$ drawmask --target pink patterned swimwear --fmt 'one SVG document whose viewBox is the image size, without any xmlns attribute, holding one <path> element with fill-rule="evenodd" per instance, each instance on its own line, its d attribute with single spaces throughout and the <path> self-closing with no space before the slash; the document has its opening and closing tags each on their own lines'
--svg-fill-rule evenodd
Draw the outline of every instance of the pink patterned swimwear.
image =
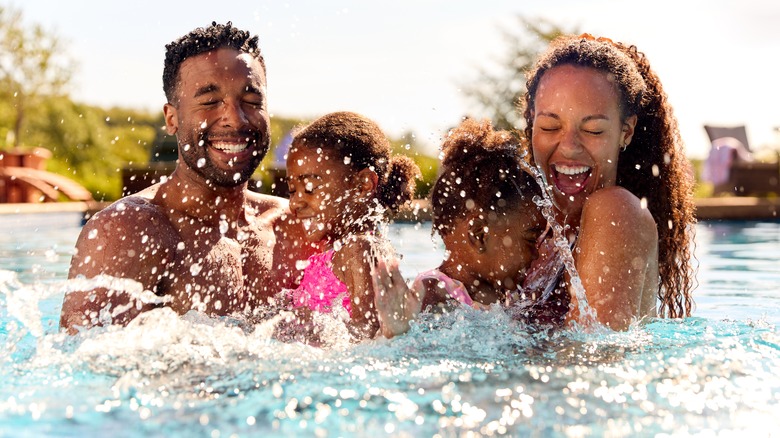
<svg viewBox="0 0 780 438">
<path fill-rule="evenodd" d="M 305 268 L 303 277 L 298 288 L 289 291 L 294 308 L 306 306 L 313 310 L 325 313 L 331 312 L 335 301 L 342 296 L 341 304 L 351 316 L 351 302 L 346 285 L 337 278 L 332 270 L 333 249 L 323 253 L 312 255 L 309 259 L 309 265 Z"/>
<path fill-rule="evenodd" d="M 412 290 L 424 290 L 423 281 L 429 279 L 436 280 L 440 286 L 448 293 L 450 297 L 464 304 L 471 306 L 474 304 L 472 299 L 465 288 L 462 282 L 451 278 L 437 269 L 433 269 L 422 273 L 417 276 L 412 285 Z"/>
</svg>

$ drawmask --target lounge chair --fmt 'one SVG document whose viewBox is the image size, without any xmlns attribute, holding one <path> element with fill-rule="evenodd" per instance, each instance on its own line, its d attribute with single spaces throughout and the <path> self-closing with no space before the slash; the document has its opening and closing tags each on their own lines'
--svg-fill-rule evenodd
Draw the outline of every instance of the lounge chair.
<svg viewBox="0 0 780 438">
<path fill-rule="evenodd" d="M 769 163 L 754 161 L 744 125 L 729 127 L 705 125 L 704 127 L 711 142 L 712 147 L 703 171 L 703 179 L 713 183 L 715 195 L 727 193 L 739 196 L 763 195 L 771 193 L 780 194 L 780 162 Z"/>
</svg>

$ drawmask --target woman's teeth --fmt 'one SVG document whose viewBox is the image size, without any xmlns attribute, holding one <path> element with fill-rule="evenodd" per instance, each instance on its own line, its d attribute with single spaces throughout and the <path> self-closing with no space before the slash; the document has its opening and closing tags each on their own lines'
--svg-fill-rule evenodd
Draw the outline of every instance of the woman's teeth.
<svg viewBox="0 0 780 438">
<path fill-rule="evenodd" d="M 579 174 L 584 173 L 591 169 L 587 166 L 555 166 L 555 170 L 560 173 L 566 175 L 575 175 Z"/>
</svg>

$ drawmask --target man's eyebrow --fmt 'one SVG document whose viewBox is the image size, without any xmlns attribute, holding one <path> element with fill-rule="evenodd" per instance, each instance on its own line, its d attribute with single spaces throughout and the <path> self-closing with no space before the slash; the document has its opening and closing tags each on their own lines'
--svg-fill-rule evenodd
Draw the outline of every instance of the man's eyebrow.
<svg viewBox="0 0 780 438">
<path fill-rule="evenodd" d="M 208 84 L 196 90 L 194 97 L 196 98 L 205 94 L 212 93 L 210 92 L 218 91 L 219 87 L 215 84 L 211 83 L 213 84 Z"/>
</svg>

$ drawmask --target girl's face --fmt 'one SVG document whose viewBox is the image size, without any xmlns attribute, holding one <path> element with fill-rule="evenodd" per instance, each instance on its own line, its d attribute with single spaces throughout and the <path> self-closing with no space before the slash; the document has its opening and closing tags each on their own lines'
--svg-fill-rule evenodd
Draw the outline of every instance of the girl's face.
<svg viewBox="0 0 780 438">
<path fill-rule="evenodd" d="M 287 164 L 287 175 L 290 197 L 290 208 L 295 217 L 302 221 L 308 239 L 313 242 L 322 241 L 332 242 L 345 236 L 349 227 L 360 217 L 357 213 L 359 206 L 358 192 L 352 183 L 354 172 L 349 165 L 335 155 L 317 147 L 297 147 L 293 146 L 288 153 Z"/>
<path fill-rule="evenodd" d="M 537 240 L 545 228 L 546 222 L 538 208 L 530 202 L 520 210 L 496 217 L 494 216 L 488 218 L 486 234 L 490 234 L 485 241 L 485 248 L 480 258 L 479 276 L 488 280 L 496 290 L 506 289 L 510 290 L 522 285 L 531 262 L 538 257 L 537 246 Z"/>
<path fill-rule="evenodd" d="M 564 215 L 579 218 L 585 201 L 590 194 L 602 188 L 616 185 L 619 149 L 630 142 L 636 122 L 636 115 L 621 121 L 618 93 L 616 86 L 605 73 L 592 68 L 569 65 L 561 65 L 546 72 L 540 82 L 536 93 L 532 132 L 532 146 L 535 162 L 541 167 L 547 183 L 553 186 L 553 200 L 558 210 Z"/>
</svg>

